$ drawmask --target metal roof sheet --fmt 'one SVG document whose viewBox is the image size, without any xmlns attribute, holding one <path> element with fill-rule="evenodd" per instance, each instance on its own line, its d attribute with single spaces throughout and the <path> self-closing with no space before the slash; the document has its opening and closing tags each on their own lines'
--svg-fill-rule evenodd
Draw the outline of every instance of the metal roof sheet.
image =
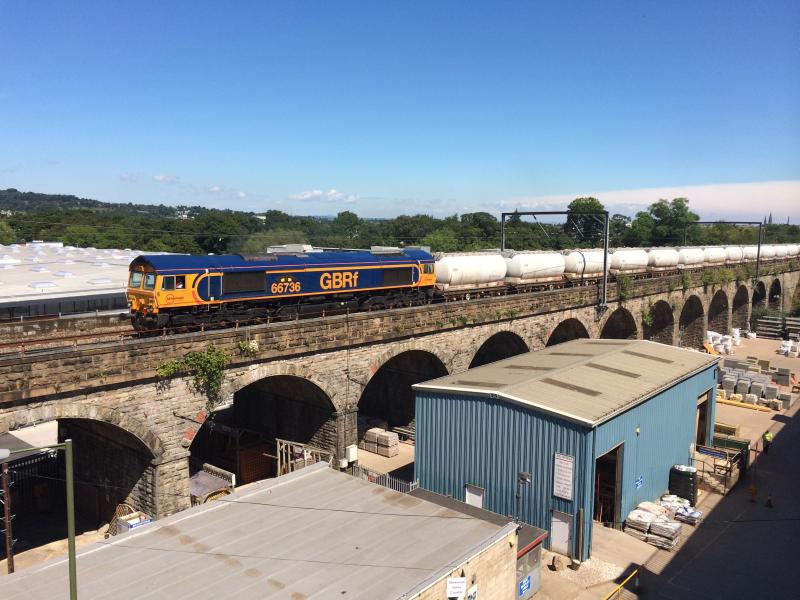
<svg viewBox="0 0 800 600">
<path fill-rule="evenodd" d="M 666 388 L 675 382 L 718 362 L 717 357 L 695 351 L 643 340 L 602 340 L 580 339 L 481 366 L 460 374 L 450 375 L 412 386 L 417 390 L 460 392 L 512 401 L 584 424 L 595 426 Z"/>
<path fill-rule="evenodd" d="M 182 512 L 128 533 L 79 549 L 77 569 L 79 597 L 116 600 L 166 598 L 309 598 L 398 598 L 424 589 L 485 548 L 514 531 L 515 524 L 501 526 L 337 472 L 320 463 L 289 475 L 262 482 L 247 490 Z M 6 600 L 67 597 L 67 562 L 62 558 L 0 579 L 0 597 Z"/>
</svg>

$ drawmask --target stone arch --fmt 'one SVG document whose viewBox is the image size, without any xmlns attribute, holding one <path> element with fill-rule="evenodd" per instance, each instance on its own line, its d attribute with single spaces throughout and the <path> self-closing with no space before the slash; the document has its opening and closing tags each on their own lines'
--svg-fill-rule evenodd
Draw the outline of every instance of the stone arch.
<svg viewBox="0 0 800 600">
<path fill-rule="evenodd" d="M 744 330 L 748 329 L 749 317 L 749 291 L 746 285 L 740 285 L 734 295 L 732 307 L 732 326 Z"/>
<path fill-rule="evenodd" d="M 775 278 L 770 285 L 768 299 L 768 308 L 775 310 L 781 310 L 782 304 L 782 287 L 779 279 Z"/>
<path fill-rule="evenodd" d="M 762 308 L 766 306 L 767 292 L 766 287 L 763 281 L 758 281 L 754 287 L 752 296 L 751 300 L 751 304 L 753 308 Z"/>
<path fill-rule="evenodd" d="M 468 368 L 472 368 L 490 363 L 530 351 L 530 349 L 523 339 L 516 333 L 509 331 L 501 331 L 492 335 L 483 343 L 475 354 Z"/>
<path fill-rule="evenodd" d="M 372 374 L 359 399 L 358 408 L 360 415 L 384 421 L 389 428 L 400 426 L 413 428 L 415 421 L 415 398 L 412 386 L 417 383 L 447 375 L 448 370 L 443 361 L 435 354 L 426 350 L 410 349 L 397 354 L 385 362 Z"/>
<path fill-rule="evenodd" d="M 79 419 L 100 422 L 117 427 L 136 438 L 152 455 L 155 460 L 161 459 L 165 451 L 164 444 L 158 435 L 146 424 L 138 419 L 118 410 L 104 406 L 90 403 L 71 403 L 53 403 L 18 413 L 18 422 L 8 424 L 10 429 L 15 429 L 36 423 L 69 419 Z"/>
<path fill-rule="evenodd" d="M 253 382 L 234 393 L 232 407 L 218 412 L 217 420 L 240 428 L 255 431 L 267 440 L 277 438 L 307 444 L 337 453 L 337 412 L 333 401 L 324 389 L 312 381 L 294 374 L 273 374 Z"/>
<path fill-rule="evenodd" d="M 334 388 L 330 381 L 323 379 L 320 374 L 307 367 L 295 362 L 266 362 L 251 366 L 246 371 L 235 377 L 228 378 L 228 384 L 225 390 L 228 396 L 233 396 L 239 391 L 256 382 L 275 376 L 292 376 L 312 383 L 322 391 L 335 404 L 339 404 L 335 401 L 344 393 Z"/>
<path fill-rule="evenodd" d="M 691 295 L 686 300 L 681 311 L 679 320 L 680 342 L 679 346 L 700 349 L 702 348 L 705 335 L 705 315 L 702 302 L 696 295 Z"/>
<path fill-rule="evenodd" d="M 708 311 L 708 329 L 723 334 L 728 334 L 730 329 L 729 318 L 729 308 L 728 297 L 725 291 L 720 288 L 713 296 L 709 304 Z"/>
<path fill-rule="evenodd" d="M 643 323 L 643 339 L 670 345 L 674 343 L 674 333 L 675 323 L 673 310 L 669 303 L 663 300 L 659 300 L 649 307 L 650 324 Z"/>
<path fill-rule="evenodd" d="M 569 318 L 560 322 L 556 328 L 551 332 L 546 343 L 547 347 L 576 339 L 589 338 L 590 336 L 587 328 L 578 318 Z"/>
<path fill-rule="evenodd" d="M 630 311 L 623 307 L 619 307 L 610 314 L 606 320 L 600 332 L 600 338 L 609 339 L 636 339 L 637 335 L 637 329 L 636 322 Z"/>
</svg>

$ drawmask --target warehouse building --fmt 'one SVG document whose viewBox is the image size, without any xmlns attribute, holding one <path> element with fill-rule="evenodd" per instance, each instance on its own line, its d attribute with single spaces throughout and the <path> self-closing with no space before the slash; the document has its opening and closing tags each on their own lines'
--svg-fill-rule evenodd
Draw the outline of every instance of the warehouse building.
<svg viewBox="0 0 800 600">
<path fill-rule="evenodd" d="M 491 522 L 333 470 L 325 463 L 318 463 L 287 475 L 256 483 L 218 501 L 206 503 L 79 550 L 77 558 L 78 597 L 95 600 L 119 600 L 149 598 L 311 599 L 316 598 L 435 600 L 451 597 L 502 600 L 516 597 L 517 524 L 506 522 Z M 6 600 L 67 597 L 67 561 L 62 557 L 0 579 L 0 597 Z"/>
<path fill-rule="evenodd" d="M 422 487 L 504 515 L 513 516 L 549 532 L 546 547 L 581 561 L 591 555 L 592 525 L 600 522 L 617 527 L 640 501 L 655 499 L 667 491 L 670 467 L 691 462 L 695 444 L 706 444 L 713 434 L 717 357 L 649 341 L 580 339 L 482 366 L 466 372 L 415 385 L 417 425 L 415 473 Z"/>
</svg>

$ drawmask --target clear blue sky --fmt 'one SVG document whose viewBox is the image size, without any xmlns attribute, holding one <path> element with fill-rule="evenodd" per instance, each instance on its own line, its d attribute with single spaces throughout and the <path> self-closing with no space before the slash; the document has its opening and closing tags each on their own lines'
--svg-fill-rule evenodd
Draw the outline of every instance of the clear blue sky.
<svg viewBox="0 0 800 600">
<path fill-rule="evenodd" d="M 641 2 L 285 2 L 13 2 L 0 0 L 0 188 L 76 194 L 108 201 L 180 203 L 259 210 L 277 208 L 295 213 L 331 214 L 347 208 L 365 216 L 425 212 L 438 214 L 531 205 L 572 194 L 652 188 L 750 182 L 800 182 L 800 11 L 799 1 Z M 646 192 L 634 193 L 644 204 L 652 200 Z"/>
</svg>

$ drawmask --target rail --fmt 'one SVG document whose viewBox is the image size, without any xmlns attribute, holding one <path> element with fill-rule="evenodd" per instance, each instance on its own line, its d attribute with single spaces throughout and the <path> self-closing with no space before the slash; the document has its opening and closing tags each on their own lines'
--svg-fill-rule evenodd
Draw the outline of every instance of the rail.
<svg viewBox="0 0 800 600">
<path fill-rule="evenodd" d="M 278 475 L 282 475 L 288 473 L 307 467 L 321 461 L 326 462 L 330 465 L 333 459 L 332 453 L 309 445 L 276 438 L 277 450 Z"/>
<path fill-rule="evenodd" d="M 693 458 L 693 462 L 702 464 L 699 473 L 700 478 L 703 479 L 707 472 L 713 474 L 714 477 L 723 476 L 723 491 L 726 495 L 728 491 L 736 482 L 731 483 L 733 479 L 733 470 L 738 467 L 743 458 L 741 450 L 734 452 L 719 448 L 715 448 L 699 445 L 694 448 L 696 454 Z M 698 458 L 697 454 L 703 455 L 708 458 Z M 707 471 L 707 467 L 711 467 Z"/>
<path fill-rule="evenodd" d="M 637 591 L 639 587 L 639 579 L 638 575 L 640 566 L 636 568 L 636 569 L 611 592 L 604 597 L 603 600 L 609 600 L 613 598 L 619 599 L 620 598 L 625 585 L 633 578 L 635 577 L 634 586 Z"/>
<path fill-rule="evenodd" d="M 410 482 L 397 478 L 385 473 L 380 473 L 359 465 L 354 464 L 350 467 L 349 472 L 352 476 L 380 485 L 401 493 L 407 494 L 413 491 L 419 487 L 419 481 Z"/>
</svg>

